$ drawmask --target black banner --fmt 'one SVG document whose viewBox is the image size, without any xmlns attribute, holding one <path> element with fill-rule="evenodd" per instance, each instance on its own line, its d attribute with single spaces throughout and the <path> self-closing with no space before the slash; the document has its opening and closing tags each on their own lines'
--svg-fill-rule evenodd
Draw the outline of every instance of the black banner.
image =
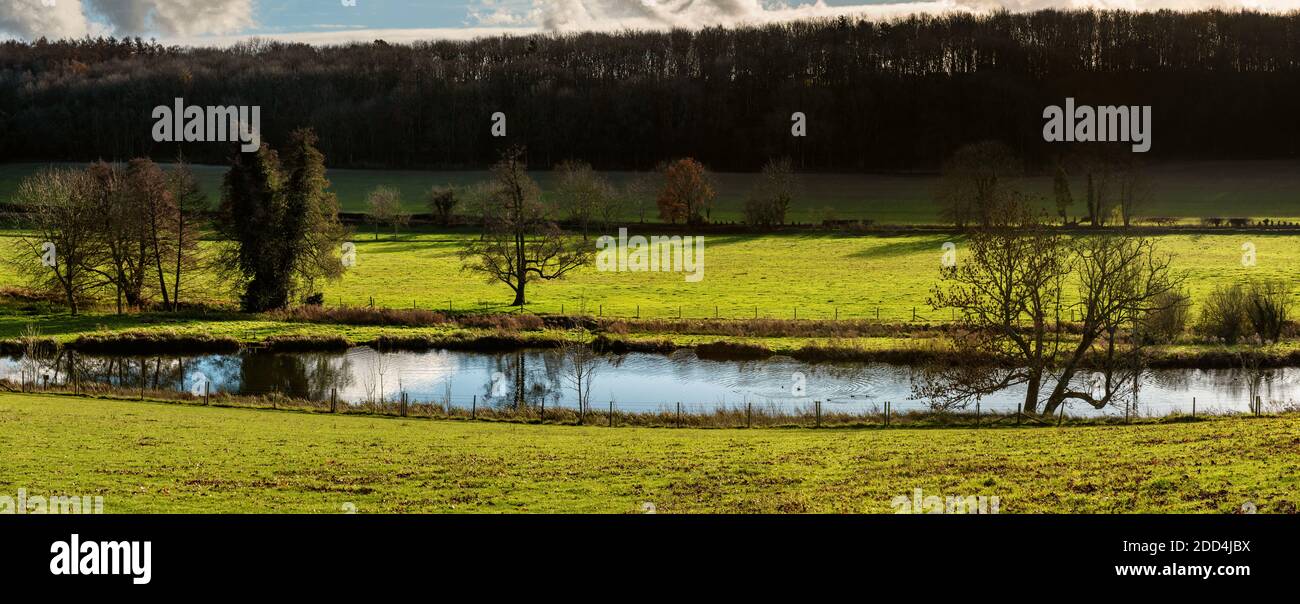
<svg viewBox="0 0 1300 604">
<path fill-rule="evenodd" d="M 563 572 L 641 582 L 667 572 L 722 578 L 745 576 L 781 581 L 832 580 L 873 576 L 889 586 L 921 581 L 931 588 L 958 586 L 1013 576 L 1018 584 L 1046 582 L 1098 593 L 1129 587 L 1145 589 L 1214 590 L 1284 584 L 1295 575 L 1296 519 L 1282 516 L 975 516 L 927 515 L 748 517 L 643 515 L 623 516 L 132 516 L 50 516 L 0 516 L 5 552 L 0 572 L 7 586 L 165 593 L 207 584 L 218 590 L 291 580 L 310 591 L 383 585 L 386 590 L 403 585 L 428 587 L 431 573 L 461 580 L 494 581 L 518 572 L 541 577 Z"/>
</svg>

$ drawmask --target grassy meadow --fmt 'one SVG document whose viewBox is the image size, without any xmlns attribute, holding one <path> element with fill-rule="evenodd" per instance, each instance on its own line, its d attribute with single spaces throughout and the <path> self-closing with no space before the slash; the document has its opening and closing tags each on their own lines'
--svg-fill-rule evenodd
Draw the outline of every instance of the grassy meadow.
<svg viewBox="0 0 1300 604">
<path fill-rule="evenodd" d="M 714 318 L 781 318 L 831 319 L 864 318 L 893 322 L 911 321 L 914 306 L 919 320 L 943 321 L 949 318 L 928 309 L 926 299 L 938 280 L 943 242 L 955 241 L 960 262 L 962 238 L 946 234 L 904 235 L 772 234 L 706 236 L 704 280 L 697 283 L 686 282 L 682 273 L 602 272 L 586 267 L 561 280 L 529 283 L 529 311 L 551 313 L 584 311 L 607 316 L 635 317 L 639 309 L 641 318 Z M 463 271 L 457 253 L 471 233 L 421 233 L 384 234 L 377 242 L 368 233 L 356 236 L 357 262 L 341 280 L 325 285 L 326 305 L 368 305 L 372 298 L 377 307 L 499 311 L 514 298 L 506 285 L 487 283 L 480 275 Z M 1195 302 L 1203 299 L 1215 286 L 1256 279 L 1295 281 L 1296 258 L 1300 258 L 1300 236 L 1258 233 L 1164 235 L 1159 238 L 1162 248 L 1173 254 L 1175 268 L 1188 272 L 1188 288 Z M 189 286 L 190 296 L 218 302 L 233 302 L 233 294 L 210 274 Z M 0 265 L 0 286 L 22 285 L 12 266 Z M 1243 243 L 1254 243 L 1258 263 L 1250 268 L 1241 264 Z M 15 249 L 17 232 L 0 233 L 0 247 Z"/>
<path fill-rule="evenodd" d="M 1139 214 L 1182 218 L 1184 222 L 1195 222 L 1202 217 L 1246 217 L 1300 221 L 1300 162 L 1283 160 L 1216 162 L 1175 162 L 1151 165 L 1146 172 L 1151 197 Z M 801 177 L 801 188 L 788 220 L 800 223 L 818 223 L 826 219 L 870 219 L 881 225 L 941 224 L 934 198 L 938 180 L 935 174 L 808 174 Z M 330 169 L 328 176 L 345 212 L 366 212 L 366 194 L 382 184 L 399 189 L 407 212 L 427 212 L 425 194 L 433 185 L 463 186 L 489 179 L 488 171 L 446 171 Z M 721 173 L 713 175 L 718 197 L 711 217 L 716 221 L 741 221 L 743 205 L 758 178 L 757 174 Z M 10 200 L 20 180 L 46 164 L 0 164 L 0 202 Z M 212 204 L 218 199 L 225 166 L 201 165 L 193 167 Z M 1021 178 L 1020 186 L 1027 192 L 1050 200 L 1052 188 L 1050 175 Z M 1070 214 L 1076 217 L 1084 213 L 1084 181 L 1071 183 L 1075 204 Z M 639 174 L 608 171 L 605 175 L 616 185 L 624 185 Z M 554 176 L 548 171 L 532 172 L 544 191 L 549 190 Z M 624 220 L 635 221 L 641 218 L 635 208 L 625 208 Z M 652 201 L 644 212 L 647 221 L 658 220 Z"/>
<path fill-rule="evenodd" d="M 1294 443 L 1300 438 L 1300 417 L 1228 418 L 1191 422 L 1101 427 L 963 429 L 683 430 L 660 428 L 610 428 L 344 416 L 9 393 L 0 397 L 0 493 L 101 495 L 106 513 L 341 512 L 354 506 L 357 512 L 576 512 L 638 513 L 651 503 L 659 513 L 732 512 L 891 512 L 890 500 L 921 488 L 927 496 L 998 496 L 1001 513 L 1233 513 L 1249 500 L 1263 513 L 1294 512 L 1300 501 L 1300 476 Z"/>
</svg>

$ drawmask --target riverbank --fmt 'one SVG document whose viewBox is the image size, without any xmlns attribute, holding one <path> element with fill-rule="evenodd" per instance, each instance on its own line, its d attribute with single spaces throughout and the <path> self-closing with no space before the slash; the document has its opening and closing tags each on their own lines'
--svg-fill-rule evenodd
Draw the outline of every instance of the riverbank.
<svg viewBox="0 0 1300 604">
<path fill-rule="evenodd" d="M 952 337 L 960 337 L 949 324 L 876 322 L 871 320 L 615 319 L 584 315 L 472 314 L 356 309 L 346 314 L 329 311 L 296 311 L 255 315 L 218 310 L 181 313 L 90 313 L 77 316 L 24 312 L 12 305 L 0 305 L 0 354 L 21 355 L 32 345 L 48 352 L 60 348 L 91 354 L 178 354 L 227 353 L 249 348 L 277 351 L 338 351 L 361 345 L 386 350 L 424 350 L 437 349 L 491 351 L 558 347 L 567 339 L 578 338 L 593 345 L 600 352 L 666 352 L 691 347 L 704 359 L 758 359 L 779 355 L 810 362 L 832 361 L 855 362 L 977 364 L 988 362 L 953 349 Z M 1262 367 L 1300 367 L 1300 340 L 1293 338 L 1276 344 L 1223 346 L 1188 342 L 1150 348 L 1150 365 L 1155 368 L 1233 368 L 1241 366 L 1242 355 L 1256 359 Z"/>
<path fill-rule="evenodd" d="M 5 393 L 0 396 L 0 488 L 31 493 L 102 495 L 106 513 L 229 512 L 585 512 L 638 513 L 652 508 L 661 513 L 892 512 L 891 501 L 915 495 L 998 497 L 1000 513 L 1236 513 L 1248 501 L 1262 513 L 1294 512 L 1300 504 L 1295 442 L 1300 441 L 1300 416 L 1216 419 L 1207 421 L 1093 428 L 977 430 L 679 430 L 533 425 L 323 415 Z"/>
</svg>

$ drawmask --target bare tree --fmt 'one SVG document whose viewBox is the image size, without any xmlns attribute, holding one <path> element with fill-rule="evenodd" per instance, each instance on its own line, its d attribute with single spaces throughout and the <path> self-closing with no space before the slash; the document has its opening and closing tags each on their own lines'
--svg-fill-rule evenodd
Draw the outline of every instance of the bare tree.
<svg viewBox="0 0 1300 604">
<path fill-rule="evenodd" d="M 1012 228 L 983 229 L 972 235 L 958 268 L 943 269 L 943 285 L 936 287 L 930 299 L 934 308 L 956 308 L 963 331 L 954 342 L 965 358 L 985 360 L 991 368 L 958 367 L 935 370 L 914 389 L 917 396 L 928 398 L 940 407 L 960 407 L 991 393 L 1021 384 L 1026 388 L 1023 410 L 1052 412 L 1067 401 L 1079 401 L 1099 408 L 1132 394 L 1145 364 L 1143 353 L 1147 339 L 1135 336 L 1145 318 L 1165 305 L 1179 303 L 1175 293 L 1185 277 L 1170 270 L 1170 256 L 1158 252 L 1154 241 L 1137 237 L 1100 235 L 1069 241 L 1051 231 L 1014 204 L 1000 215 L 1019 217 Z M 1078 288 L 1072 304 L 1065 304 L 1067 282 Z M 1079 319 L 1067 331 L 1063 312 Z M 1056 382 L 1045 393 L 1047 382 Z"/>
<path fill-rule="evenodd" d="M 658 183 L 654 173 L 640 173 L 629 178 L 622 188 L 622 196 L 635 214 L 639 223 L 645 223 L 647 212 L 655 205 L 658 188 Z"/>
<path fill-rule="evenodd" d="M 746 224 L 768 228 L 784 224 L 789 207 L 800 185 L 798 178 L 794 171 L 792 161 L 788 158 L 769 160 L 765 165 L 759 180 L 750 194 L 744 208 Z"/>
<path fill-rule="evenodd" d="M 172 291 L 171 300 L 173 312 L 179 308 L 182 284 L 187 274 L 204 264 L 204 257 L 199 244 L 202 215 L 208 208 L 207 200 L 201 190 L 193 172 L 183 158 L 178 158 L 177 164 L 167 176 L 167 184 L 175 206 L 175 211 L 171 216 L 172 223 L 166 227 L 172 237 L 170 246 L 174 253 L 172 267 Z"/>
<path fill-rule="evenodd" d="M 994 221 L 994 216 L 1008 191 L 1009 180 L 1022 172 L 1020 161 L 1009 147 L 999 141 L 985 141 L 964 146 L 959 149 L 945 162 L 938 192 L 942 217 L 960 228 L 973 224 L 990 227 Z"/>
<path fill-rule="evenodd" d="M 391 225 L 395 237 L 399 227 L 409 222 L 409 215 L 403 212 L 400 193 L 397 189 L 386 186 L 380 186 L 370 192 L 367 198 L 367 203 L 370 217 L 376 227 L 374 238 L 378 241 L 378 227 L 382 224 Z"/>
<path fill-rule="evenodd" d="M 496 184 L 495 205 L 491 210 L 492 221 L 482 240 L 466 246 L 460 253 L 464 270 L 482 273 L 489 283 L 502 282 L 515 292 L 513 307 L 526 304 L 526 286 L 530 281 L 559 279 L 575 269 L 590 262 L 594 249 L 577 241 L 562 231 L 549 219 L 536 184 L 526 173 L 521 150 L 512 150 L 493 168 Z"/>
<path fill-rule="evenodd" d="M 1142 163 L 1138 159 L 1130 157 L 1123 162 L 1115 174 L 1117 204 L 1124 227 L 1128 227 L 1137 216 L 1137 212 L 1147 204 L 1150 194 L 1149 184 L 1143 171 Z"/>
<path fill-rule="evenodd" d="M 1015 201 L 997 204 L 987 215 L 991 226 L 975 232 L 968 240 L 958 265 L 940 269 L 944 285 L 934 287 L 929 303 L 936 309 L 948 308 L 957 310 L 963 331 L 955 340 L 967 358 L 991 360 L 990 368 L 952 367 L 936 372 L 935 379 L 923 382 L 916 393 L 944 408 L 963 406 L 990 393 L 1023 383 L 1026 389 L 1024 410 L 1035 410 L 1045 374 L 1059 353 L 1065 336 L 1061 319 L 1063 281 L 1069 270 L 1065 241 L 1059 234 L 1045 225 L 1041 215 L 1028 208 L 1025 203 Z"/>
<path fill-rule="evenodd" d="M 20 238 L 22 252 L 11 259 L 15 269 L 35 289 L 60 293 L 73 316 L 78 313 L 80 300 L 92 290 L 103 284 L 94 269 L 100 254 L 99 242 L 96 234 L 103 225 L 103 217 L 95 203 L 92 193 L 93 184 L 85 171 L 52 168 L 36 173 L 19 183 L 15 196 L 16 201 L 28 209 L 30 235 Z"/>
<path fill-rule="evenodd" d="M 588 238 L 591 223 L 606 214 L 612 204 L 611 200 L 616 197 L 613 187 L 586 162 L 566 161 L 556 167 L 557 176 L 555 190 L 553 194 L 558 208 L 566 217 L 580 228 L 584 239 Z"/>
<path fill-rule="evenodd" d="M 564 378 L 574 391 L 577 398 L 579 409 L 579 418 L 583 417 L 590 409 L 590 396 L 593 378 L 598 365 L 598 358 L 591 346 L 584 342 L 583 334 L 579 332 L 574 332 L 565 339 L 562 345 L 563 356 L 566 362 Z"/>
</svg>

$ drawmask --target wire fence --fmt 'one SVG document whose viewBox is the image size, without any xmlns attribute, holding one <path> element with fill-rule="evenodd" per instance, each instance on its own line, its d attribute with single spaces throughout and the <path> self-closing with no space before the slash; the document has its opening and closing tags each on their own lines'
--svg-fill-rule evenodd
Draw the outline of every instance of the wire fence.
<svg viewBox="0 0 1300 604">
<path fill-rule="evenodd" d="M 617 319 L 737 320 L 758 319 L 836 321 L 841 320 L 869 320 L 887 322 L 933 322 L 954 321 L 958 318 L 955 310 L 937 311 L 926 305 L 911 306 L 894 304 L 866 305 L 809 305 L 802 302 L 783 308 L 773 305 L 706 304 L 666 304 L 658 302 L 636 303 L 623 302 L 611 303 L 570 300 L 530 303 L 520 306 L 480 300 L 470 302 L 451 299 L 438 303 L 427 300 L 413 300 L 407 305 L 393 304 L 391 300 L 378 300 L 371 298 L 358 300 L 337 299 L 328 301 L 330 307 L 347 309 L 364 308 L 389 311 L 418 310 L 456 314 L 527 313 Z"/>
<path fill-rule="evenodd" d="M 478 300 L 471 301 L 451 299 L 440 301 L 412 299 L 408 305 L 370 296 L 362 299 L 335 298 L 326 302 L 327 307 L 342 309 L 368 308 L 378 311 L 395 311 L 416 310 L 451 314 L 530 314 L 637 320 L 764 320 L 823 321 L 874 321 L 888 324 L 909 323 L 939 323 L 956 322 L 960 317 L 957 308 L 935 309 L 925 302 L 915 303 L 883 302 L 875 304 L 809 304 L 802 301 L 786 305 L 718 303 L 666 304 L 660 301 L 631 302 L 621 301 L 614 303 L 573 298 L 525 304 L 517 306 L 494 301 Z M 1061 321 L 1078 322 L 1081 318 L 1075 308 L 1062 309 Z"/>
</svg>

